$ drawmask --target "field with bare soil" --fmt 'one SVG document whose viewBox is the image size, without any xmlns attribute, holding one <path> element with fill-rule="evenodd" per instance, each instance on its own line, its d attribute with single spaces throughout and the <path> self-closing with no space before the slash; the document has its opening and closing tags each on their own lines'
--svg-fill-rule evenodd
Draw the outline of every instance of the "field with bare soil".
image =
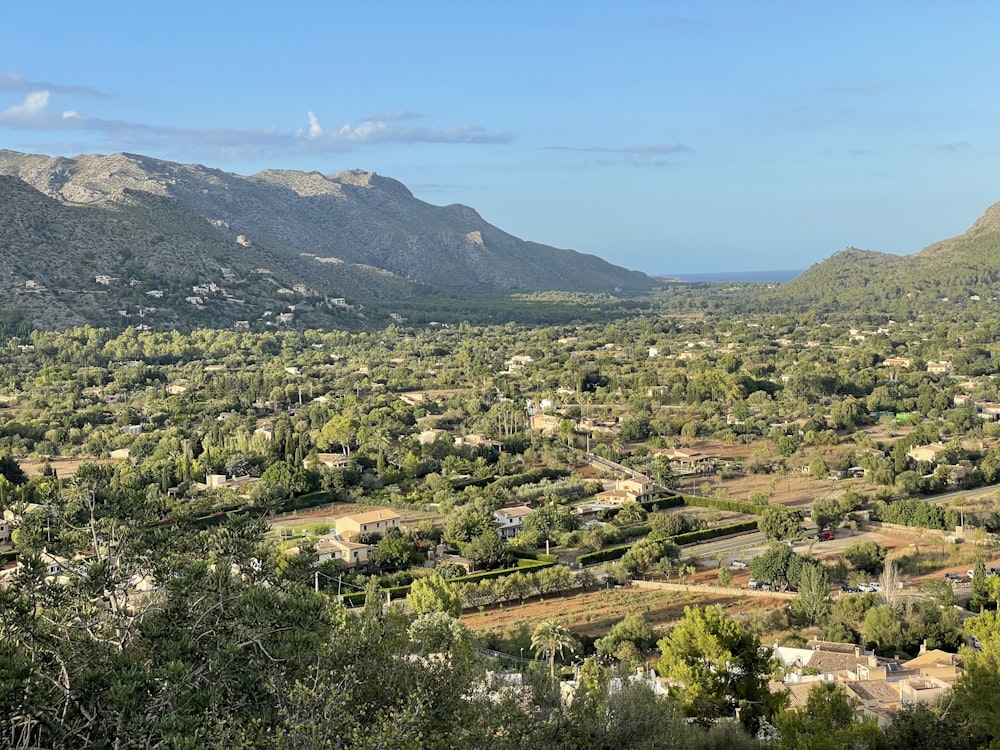
<svg viewBox="0 0 1000 750">
<path fill-rule="evenodd" d="M 104 459 L 89 457 L 66 457 L 56 456 L 50 459 L 49 464 L 57 473 L 59 477 L 66 478 L 74 475 L 81 464 L 86 463 L 102 464 L 114 462 L 110 459 Z M 42 460 L 35 460 L 24 458 L 17 461 L 28 477 L 40 475 L 46 462 Z"/>
<path fill-rule="evenodd" d="M 643 614 L 654 630 L 664 630 L 682 617 L 684 606 L 722 604 L 730 615 L 736 616 L 742 613 L 759 612 L 786 607 L 788 602 L 780 599 L 760 598 L 753 599 L 714 595 L 711 591 L 691 593 L 624 588 L 608 589 L 530 600 L 523 605 L 514 603 L 463 614 L 462 621 L 473 632 L 492 632 L 502 635 L 514 634 L 522 625 L 532 630 L 539 622 L 549 620 L 565 625 L 576 633 L 594 636 L 603 635 L 615 624 L 631 614 Z"/>
</svg>

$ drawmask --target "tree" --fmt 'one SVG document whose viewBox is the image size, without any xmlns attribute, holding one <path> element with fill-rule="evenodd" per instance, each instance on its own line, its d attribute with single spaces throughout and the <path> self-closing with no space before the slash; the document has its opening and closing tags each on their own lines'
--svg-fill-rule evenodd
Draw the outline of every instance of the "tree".
<svg viewBox="0 0 1000 750">
<path fill-rule="evenodd" d="M 0 475 L 13 485 L 18 486 L 26 484 L 28 480 L 27 476 L 18 462 L 9 452 L 0 456 Z"/>
<path fill-rule="evenodd" d="M 792 610 L 801 621 L 809 625 L 819 625 L 831 611 L 830 588 L 826 572 L 816 565 L 804 565 L 799 579 L 798 588 L 798 594 L 792 605 Z"/>
<path fill-rule="evenodd" d="M 284 461 L 275 461 L 261 476 L 261 484 L 276 491 L 285 497 L 295 496 L 308 492 L 312 487 L 312 482 L 309 472 L 301 465 L 294 465 Z"/>
<path fill-rule="evenodd" d="M 399 529 L 390 527 L 386 531 L 385 535 L 375 544 L 375 548 L 370 555 L 370 563 L 375 570 L 382 572 L 407 569 L 412 565 L 416 557 L 415 549 L 411 541 L 405 537 Z"/>
<path fill-rule="evenodd" d="M 809 474 L 814 478 L 821 479 L 825 478 L 830 474 L 827 466 L 821 455 L 816 455 L 812 460 L 809 466 Z"/>
<path fill-rule="evenodd" d="M 443 612 L 457 618 L 461 615 L 461 603 L 454 589 L 453 585 L 437 574 L 417 579 L 411 585 L 407 598 L 407 603 L 414 612 L 419 615 L 435 612 Z"/>
<path fill-rule="evenodd" d="M 554 533 L 572 531 L 578 528 L 580 523 L 579 516 L 572 513 L 569 507 L 552 502 L 535 509 L 523 518 L 522 525 L 526 531 L 537 531 L 547 540 L 551 538 Z"/>
<path fill-rule="evenodd" d="M 844 551 L 844 557 L 854 568 L 872 575 L 878 574 L 883 567 L 887 552 L 885 548 L 873 541 L 857 542 Z"/>
<path fill-rule="evenodd" d="M 756 731 L 762 719 L 773 716 L 782 704 L 784 697 L 770 692 L 768 682 L 775 666 L 771 650 L 762 646 L 759 639 L 727 615 L 721 606 L 700 607 L 686 606 L 681 622 L 658 644 L 662 655 L 656 667 L 661 675 L 671 679 L 670 693 L 684 708 L 687 713 L 702 722 L 709 723 L 719 718 L 737 716 L 750 731 Z"/>
<path fill-rule="evenodd" d="M 508 543 L 500 537 L 495 528 L 489 530 L 477 536 L 467 543 L 460 545 L 461 553 L 478 569 L 485 569 L 489 570 L 501 567 L 509 562 L 512 558 Z"/>
<path fill-rule="evenodd" d="M 614 625 L 605 636 L 596 640 L 594 644 L 597 654 L 601 656 L 611 657 L 624 662 L 640 662 L 653 642 L 653 634 L 651 629 L 642 614 L 632 614 Z"/>
<path fill-rule="evenodd" d="M 779 540 L 795 538 L 801 534 L 802 526 L 802 515 L 797 511 L 789 511 L 784 508 L 772 507 L 764 509 L 758 520 L 758 526 L 761 532 L 770 540 Z"/>
<path fill-rule="evenodd" d="M 555 661 L 557 653 L 561 659 L 564 652 L 576 652 L 580 647 L 579 642 L 567 627 L 552 621 L 544 621 L 534 628 L 531 639 L 531 646 L 534 650 L 536 657 L 545 656 L 549 662 L 551 677 L 555 678 Z"/>
<path fill-rule="evenodd" d="M 879 578 L 882 596 L 885 600 L 887 605 L 893 608 L 898 608 L 900 601 L 902 584 L 896 563 L 889 559 L 885 558 L 883 570 Z"/>
<path fill-rule="evenodd" d="M 647 519 L 647 512 L 639 503 L 634 501 L 625 503 L 621 506 L 614 519 L 616 523 L 627 525 L 636 523 L 640 523 Z"/>
<path fill-rule="evenodd" d="M 780 741 L 777 746 L 780 750 L 839 750 L 849 748 L 856 750 L 875 749 L 880 747 L 881 736 L 875 718 L 857 722 L 854 706 L 843 687 L 834 683 L 817 683 L 810 691 L 805 705 L 800 710 L 784 712 L 777 717 Z"/>
<path fill-rule="evenodd" d="M 489 514 L 482 510 L 470 507 L 465 507 L 451 515 L 445 528 L 444 538 L 453 543 L 469 542 L 476 537 L 494 530 L 495 526 L 492 518 Z"/>
<path fill-rule="evenodd" d="M 777 585 L 785 581 L 794 586 L 798 586 L 803 572 L 806 567 L 814 566 L 815 562 L 796 553 L 785 544 L 773 544 L 761 555 L 750 561 L 750 571 L 755 578 L 762 581 L 769 581 Z"/>
<path fill-rule="evenodd" d="M 676 561 L 680 555 L 680 547 L 668 540 L 661 540 L 645 539 L 633 544 L 621 558 L 621 564 L 634 577 L 643 575 L 655 566 L 661 559 L 665 558 Z"/>
<path fill-rule="evenodd" d="M 904 644 L 904 633 L 903 624 L 898 613 L 891 607 L 887 605 L 881 605 L 868 610 L 864 619 L 862 630 L 868 642 L 874 644 L 876 649 L 883 654 L 888 654 L 898 652 Z"/>
<path fill-rule="evenodd" d="M 451 652 L 468 642 L 468 633 L 459 621 L 444 610 L 433 610 L 418 615 L 411 624 L 408 632 L 411 639 L 424 653 L 434 653 Z"/>
<path fill-rule="evenodd" d="M 996 710 L 997 697 L 1000 693 L 1000 612 L 986 611 L 965 621 L 965 629 L 977 642 L 978 650 L 970 649 L 964 652 L 964 662 L 965 672 L 954 686 L 955 704 L 979 737 L 979 742 L 975 743 L 979 747 L 995 746 L 1000 737 L 1000 712 Z"/>
<path fill-rule="evenodd" d="M 811 515 L 820 532 L 827 528 L 834 529 L 844 520 L 847 512 L 843 508 L 838 501 L 831 498 L 822 498 L 815 501 L 812 507 Z"/>
<path fill-rule="evenodd" d="M 969 603 L 969 610 L 974 612 L 982 609 L 990 602 L 990 593 L 987 581 L 987 576 L 984 561 L 980 558 L 976 563 L 973 569 L 972 586 L 972 594 Z"/>
</svg>

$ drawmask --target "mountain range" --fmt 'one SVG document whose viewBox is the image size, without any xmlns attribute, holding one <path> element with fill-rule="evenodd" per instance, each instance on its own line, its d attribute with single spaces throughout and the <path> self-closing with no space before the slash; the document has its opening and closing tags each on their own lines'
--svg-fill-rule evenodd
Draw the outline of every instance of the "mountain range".
<svg viewBox="0 0 1000 750">
<path fill-rule="evenodd" d="M 154 327 L 209 325 L 363 325 L 368 305 L 439 294 L 490 295 L 550 290 L 635 293 L 653 289 L 658 283 L 644 274 L 617 267 L 595 256 L 521 240 L 489 224 L 472 208 L 457 204 L 439 207 L 419 200 L 399 181 L 359 170 L 330 174 L 269 169 L 247 177 L 197 165 L 184 165 L 128 153 L 62 158 L 0 150 L 0 315 L 42 329 L 76 325 L 138 325 Z"/>
</svg>

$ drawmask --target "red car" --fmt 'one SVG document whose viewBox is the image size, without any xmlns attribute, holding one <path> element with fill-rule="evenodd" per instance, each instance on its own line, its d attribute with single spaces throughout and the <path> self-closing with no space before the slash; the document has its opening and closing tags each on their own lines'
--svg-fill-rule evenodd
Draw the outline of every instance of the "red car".
<svg viewBox="0 0 1000 750">
<path fill-rule="evenodd" d="M 819 536 L 820 541 L 830 541 L 835 539 L 835 535 L 834 531 L 830 530 L 825 530 L 820 533 Z"/>
</svg>

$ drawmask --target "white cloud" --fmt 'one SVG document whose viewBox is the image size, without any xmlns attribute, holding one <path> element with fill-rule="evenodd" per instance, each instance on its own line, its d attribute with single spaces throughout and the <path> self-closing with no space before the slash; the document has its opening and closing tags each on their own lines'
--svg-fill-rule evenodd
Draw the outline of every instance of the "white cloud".
<svg viewBox="0 0 1000 750">
<path fill-rule="evenodd" d="M 405 110 L 390 111 L 330 130 L 323 128 L 319 115 L 313 111 L 307 112 L 308 128 L 282 132 L 273 126 L 261 128 L 187 128 L 121 120 L 108 120 L 76 110 L 58 111 L 52 107 L 53 92 L 47 89 L 28 92 L 22 102 L 0 110 L 0 127 L 15 131 L 40 133 L 77 132 L 87 145 L 75 141 L 72 150 L 131 151 L 164 155 L 168 158 L 187 158 L 208 154 L 238 159 L 275 157 L 289 155 L 341 153 L 365 145 L 433 143 L 447 144 L 508 143 L 512 137 L 505 133 L 491 133 L 476 124 L 441 128 L 415 127 L 405 122 L 422 117 Z M 20 87 L 26 80 L 20 77 L 0 75 L 0 91 Z"/>
<path fill-rule="evenodd" d="M 30 123 L 37 120 L 46 114 L 50 93 L 46 91 L 38 91 L 27 94 L 22 104 L 12 106 L 0 112 L 0 121 Z"/>
<path fill-rule="evenodd" d="M 308 114 L 309 125 L 308 136 L 311 138 L 317 138 L 323 135 L 323 129 L 317 116 L 311 111 Z"/>
</svg>

